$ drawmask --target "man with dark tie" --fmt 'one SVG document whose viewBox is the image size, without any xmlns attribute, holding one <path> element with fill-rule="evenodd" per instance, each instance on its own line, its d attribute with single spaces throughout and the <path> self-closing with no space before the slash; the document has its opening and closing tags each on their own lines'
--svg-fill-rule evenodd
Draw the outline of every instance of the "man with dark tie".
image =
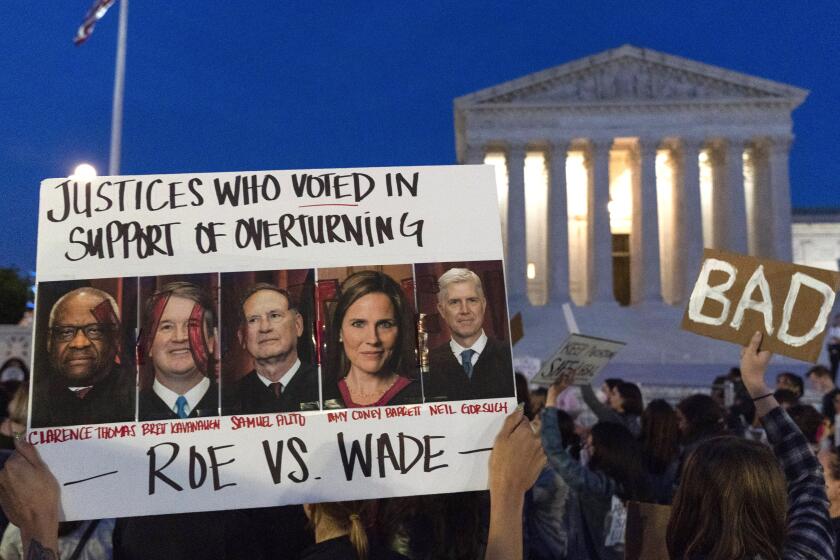
<svg viewBox="0 0 840 560">
<path fill-rule="evenodd" d="M 317 410 L 319 400 L 318 371 L 313 365 L 302 363 L 298 356 L 297 346 L 299 337 L 303 334 L 303 318 L 286 290 L 267 283 L 259 283 L 247 290 L 241 299 L 238 338 L 241 345 L 253 359 L 254 369 L 248 373 L 230 390 L 225 389 L 224 414 L 249 414 Z"/>
<path fill-rule="evenodd" d="M 68 292 L 57 300 L 50 311 L 47 344 L 50 367 L 41 369 L 48 374 L 44 378 L 36 374 L 31 423 L 32 427 L 61 426 L 133 421 L 135 416 L 134 395 L 134 375 L 118 364 L 120 325 L 120 311 L 116 302 L 110 294 L 98 289 L 87 287 Z"/>
<path fill-rule="evenodd" d="M 173 282 L 164 286 L 150 297 L 145 306 L 144 327 L 138 354 L 143 359 L 148 359 L 154 371 L 154 379 L 152 387 L 141 392 L 139 398 L 139 417 L 140 421 L 197 417 L 218 415 L 218 386 L 213 379 L 216 324 L 213 300 L 200 286 L 186 282 Z"/>
<path fill-rule="evenodd" d="M 430 370 L 424 382 L 424 392 L 427 401 L 482 399 L 487 398 L 509 397 L 515 394 L 511 355 L 509 345 L 488 337 L 483 330 L 483 323 L 486 306 L 481 280 L 473 271 L 463 268 L 454 268 L 445 272 L 439 279 L 438 310 L 450 330 L 451 337 L 450 341 L 430 351 Z"/>
</svg>

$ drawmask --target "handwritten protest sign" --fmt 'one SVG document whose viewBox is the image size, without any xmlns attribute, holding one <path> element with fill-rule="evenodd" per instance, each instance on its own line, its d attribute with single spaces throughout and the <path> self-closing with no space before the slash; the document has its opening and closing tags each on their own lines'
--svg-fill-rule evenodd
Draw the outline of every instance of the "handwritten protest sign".
<svg viewBox="0 0 840 560">
<path fill-rule="evenodd" d="M 106 177 L 89 180 L 49 179 L 41 184 L 36 311 L 28 440 L 37 446 L 61 485 L 62 516 L 68 520 L 253 507 L 483 489 L 487 483 L 487 460 L 496 431 L 515 404 L 500 228 L 493 170 L 485 165 Z M 481 338 L 483 349 L 455 355 L 456 343 L 466 349 Z"/>
<path fill-rule="evenodd" d="M 531 382 L 542 385 L 551 385 L 562 375 L 573 375 L 575 385 L 587 385 L 601 371 L 618 351 L 623 347 L 626 343 L 577 334 L 571 334 L 558 349 L 550 360 L 546 361 Z"/>
<path fill-rule="evenodd" d="M 840 283 L 840 273 L 809 267 L 706 249 L 699 276 L 691 295 L 682 322 L 683 329 L 705 336 L 746 346 L 755 331 L 763 331 L 762 349 L 815 363 L 820 353 L 827 323 Z"/>
</svg>

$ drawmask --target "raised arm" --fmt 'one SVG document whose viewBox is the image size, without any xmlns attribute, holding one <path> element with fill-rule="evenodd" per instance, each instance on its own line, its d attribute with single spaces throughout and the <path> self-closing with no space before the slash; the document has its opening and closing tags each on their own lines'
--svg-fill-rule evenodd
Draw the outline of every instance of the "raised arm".
<svg viewBox="0 0 840 560">
<path fill-rule="evenodd" d="M 787 529 L 783 558 L 787 560 L 823 559 L 830 560 L 833 556 L 834 533 L 830 521 L 824 478 L 818 461 L 809 448 L 807 440 L 792 420 L 773 397 L 773 392 L 765 383 L 765 371 L 772 355 L 769 351 L 759 351 L 762 335 L 758 331 L 742 352 L 741 363 L 742 380 L 755 405 L 775 454 L 781 464 L 787 482 L 789 502 L 788 506 Z"/>
<path fill-rule="evenodd" d="M 615 493 L 615 483 L 603 473 L 592 471 L 573 458 L 563 445 L 557 415 L 557 410 L 553 403 L 548 403 L 542 412 L 542 419 L 541 436 L 544 450 L 549 464 L 563 479 L 569 487 L 579 492 L 592 493 L 608 497 Z"/>
<path fill-rule="evenodd" d="M 33 445 L 21 440 L 16 442 L 16 451 L 6 462 L 0 474 L 0 504 L 9 520 L 20 528 L 25 560 L 58 560 L 59 485 Z"/>
<path fill-rule="evenodd" d="M 591 385 L 587 384 L 581 387 L 581 393 L 584 401 L 600 421 L 623 424 L 620 414 L 608 406 L 599 401 Z"/>
<path fill-rule="evenodd" d="M 528 421 L 521 411 L 514 411 L 505 421 L 496 438 L 490 458 L 489 473 L 489 485 L 491 501 L 490 524 L 485 560 L 521 560 L 523 552 L 523 518 L 524 494 L 532 486 L 545 464 L 545 456 L 540 445 L 540 440 L 533 432 Z"/>
</svg>

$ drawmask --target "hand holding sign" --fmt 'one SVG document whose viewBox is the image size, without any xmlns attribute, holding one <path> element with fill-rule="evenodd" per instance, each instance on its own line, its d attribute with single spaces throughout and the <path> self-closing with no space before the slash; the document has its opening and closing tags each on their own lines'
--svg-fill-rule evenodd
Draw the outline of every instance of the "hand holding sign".
<svg viewBox="0 0 840 560">
<path fill-rule="evenodd" d="M 59 509 L 59 485 L 33 445 L 21 440 L 16 443 L 16 451 L 6 462 L 0 473 L 0 503 L 8 519 L 21 529 L 21 538 L 25 546 L 29 545 L 30 540 L 35 540 L 48 549 L 57 550 L 57 544 Z"/>
<path fill-rule="evenodd" d="M 574 383 L 575 379 L 575 372 L 573 371 L 562 373 L 552 385 L 548 389 L 546 401 L 546 406 L 555 406 L 556 402 L 560 395 Z"/>
<path fill-rule="evenodd" d="M 682 323 L 682 328 L 702 335 L 743 345 L 748 344 L 753 333 L 758 330 L 765 334 L 764 346 L 768 350 L 806 361 L 815 362 L 819 356 L 827 322 L 840 284 L 840 273 L 706 249 L 699 277 L 690 298 Z"/>
<path fill-rule="evenodd" d="M 779 406 L 773 395 L 773 390 L 768 387 L 765 381 L 765 373 L 769 362 L 772 357 L 772 353 L 766 350 L 760 350 L 763 337 L 762 332 L 756 332 L 746 347 L 742 348 L 740 364 L 742 382 L 745 386 L 755 405 L 758 416 L 762 417 L 774 408 Z"/>
</svg>

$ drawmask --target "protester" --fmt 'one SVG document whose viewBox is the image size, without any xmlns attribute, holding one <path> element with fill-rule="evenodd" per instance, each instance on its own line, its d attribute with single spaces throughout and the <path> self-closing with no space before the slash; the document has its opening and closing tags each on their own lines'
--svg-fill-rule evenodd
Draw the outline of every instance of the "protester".
<svg viewBox="0 0 840 560">
<path fill-rule="evenodd" d="M 489 525 L 490 503 L 488 492 L 459 492 L 439 495 L 420 495 L 380 500 L 377 522 L 377 529 L 383 540 L 391 549 L 415 560 L 472 560 L 483 556 Z"/>
<path fill-rule="evenodd" d="M 546 456 L 540 444 L 540 439 L 534 434 L 529 423 L 522 412 L 516 411 L 507 417 L 496 438 L 490 458 L 489 475 L 489 487 L 491 499 L 490 525 L 485 560 L 521 560 L 523 556 L 523 526 L 522 519 L 525 493 L 532 486 L 546 463 Z"/>
<path fill-rule="evenodd" d="M 59 558 L 70 558 L 80 560 L 110 560 L 113 556 L 112 534 L 114 526 L 114 519 L 67 522 L 59 522 L 58 535 Z M 6 529 L 0 543 L 0 559 L 5 560 L 22 560 L 31 558 L 24 555 L 20 529 L 11 523 Z"/>
<path fill-rule="evenodd" d="M 676 407 L 676 415 L 681 437 L 681 442 L 685 455 L 701 442 L 712 437 L 724 434 L 726 430 L 723 411 L 717 403 L 708 395 L 696 394 L 683 399 Z"/>
<path fill-rule="evenodd" d="M 343 502 L 329 502 L 304 505 L 304 510 L 314 529 L 316 544 L 304 550 L 301 556 L 301 560 L 367 560 L 406 559 L 403 555 L 388 551 L 375 541 L 371 541 L 368 532 L 376 517 L 376 501 L 347 501 Z"/>
<path fill-rule="evenodd" d="M 797 399 L 801 398 L 804 394 L 804 382 L 801 376 L 791 372 L 783 372 L 777 375 L 776 384 L 776 389 L 783 389 L 791 391 L 795 394 Z"/>
<path fill-rule="evenodd" d="M 762 334 L 756 333 L 742 353 L 741 366 L 743 382 L 756 404 L 757 414 L 762 420 L 773 448 L 772 452 L 764 445 L 732 436 L 709 439 L 696 447 L 685 463 L 680 486 L 676 493 L 667 532 L 667 545 L 671 559 L 703 558 L 708 559 L 758 558 L 767 559 L 833 559 L 834 537 L 830 521 L 824 481 L 819 464 L 808 448 L 807 441 L 775 399 L 764 379 L 771 353 L 759 350 Z"/>
<path fill-rule="evenodd" d="M 640 389 L 635 384 L 622 381 L 616 384 L 608 395 L 608 405 L 604 405 L 598 400 L 592 387 L 587 384 L 582 386 L 581 391 L 584 400 L 600 422 L 612 422 L 620 424 L 626 427 L 634 437 L 638 437 L 641 429 L 640 418 L 644 406 Z M 551 404 L 550 398 L 548 404 Z"/>
<path fill-rule="evenodd" d="M 533 484 L 546 462 L 539 440 L 521 411 L 516 411 L 506 418 L 496 438 L 489 462 L 489 484 L 491 501 L 490 522 L 485 556 L 486 560 L 521 560 L 523 556 L 522 519 L 525 493 Z M 8 517 L 19 528 L 24 558 L 55 559 L 59 549 L 59 485 L 35 447 L 24 440 L 18 440 L 15 452 L 0 472 L 0 504 Z M 362 540 L 364 524 L 373 518 L 366 505 L 350 505 L 335 504 L 307 506 L 307 512 L 316 530 L 316 539 L 323 547 L 308 550 L 306 558 L 343 558 L 362 559 L 368 557 L 359 553 L 367 549 L 367 534 Z M 247 545 L 250 535 L 242 533 L 236 550 L 222 548 L 216 552 L 224 558 L 263 558 Z M 204 558 L 205 543 L 193 542 L 193 552 L 185 551 L 169 558 Z M 144 546 L 137 543 L 131 557 L 143 558 Z M 384 556 L 369 556 L 373 558 L 403 558 L 403 556 L 383 552 Z M 220 533 L 227 533 L 230 528 L 221 525 L 211 528 Z M 274 550 L 274 557 L 283 557 L 286 551 Z M 164 534 L 155 538 L 167 538 Z"/>
<path fill-rule="evenodd" d="M 817 365 L 808 370 L 806 377 L 814 388 L 822 397 L 821 413 L 833 422 L 835 413 L 833 403 L 833 392 L 837 389 L 834 380 L 833 376 L 829 369 L 822 365 Z"/>
<path fill-rule="evenodd" d="M 27 414 L 29 395 L 29 388 L 27 382 L 19 386 L 8 405 L 7 412 L 8 416 L 0 424 L 0 449 L 14 449 L 14 440 L 15 436 L 26 432 L 27 422 Z"/>
<path fill-rule="evenodd" d="M 589 457 L 587 467 L 576 461 L 564 447 L 560 433 L 558 418 L 551 403 L 573 381 L 568 377 L 562 377 L 549 389 L 546 409 L 542 413 L 542 441 L 550 465 L 577 494 L 581 516 L 581 538 L 570 544 L 567 554 L 569 558 L 583 558 L 614 559 L 623 558 L 623 530 L 619 529 L 622 522 L 621 513 L 625 513 L 623 504 L 628 500 L 649 500 L 650 493 L 642 462 L 640 446 L 634 437 L 623 423 L 599 422 L 592 429 L 587 439 L 584 450 Z"/>
<path fill-rule="evenodd" d="M 529 524 L 529 551 L 531 560 L 543 560 L 568 558 L 569 541 L 574 541 L 580 533 L 580 527 L 575 523 L 581 519 L 577 501 L 577 497 L 558 473 L 549 466 L 542 471 L 533 488 L 533 507 L 527 520 Z M 573 418 L 564 410 L 557 408 L 556 412 L 562 445 L 575 460 L 579 460 L 581 446 L 580 437 L 576 432 Z"/>
<path fill-rule="evenodd" d="M 779 388 L 774 393 L 774 397 L 779 404 L 786 410 L 793 406 L 799 404 L 799 396 L 795 392 L 788 389 Z"/>
<path fill-rule="evenodd" d="M 829 512 L 834 533 L 835 541 L 835 558 L 840 558 L 840 447 L 833 446 L 828 449 L 822 450 L 818 457 L 824 473 L 826 481 L 826 490 L 829 503 Z"/>
<path fill-rule="evenodd" d="M 824 417 L 811 405 L 798 404 L 787 409 L 787 413 L 794 422 L 805 437 L 813 453 L 817 454 L 819 450 L 819 443 L 822 437 L 824 428 Z"/>
<path fill-rule="evenodd" d="M 673 494 L 679 466 L 679 429 L 677 423 L 677 416 L 673 408 L 665 400 L 657 399 L 650 402 L 641 417 L 641 431 L 640 442 L 642 446 L 643 463 L 650 477 L 653 495 L 658 503 L 669 504 Z"/>
</svg>

